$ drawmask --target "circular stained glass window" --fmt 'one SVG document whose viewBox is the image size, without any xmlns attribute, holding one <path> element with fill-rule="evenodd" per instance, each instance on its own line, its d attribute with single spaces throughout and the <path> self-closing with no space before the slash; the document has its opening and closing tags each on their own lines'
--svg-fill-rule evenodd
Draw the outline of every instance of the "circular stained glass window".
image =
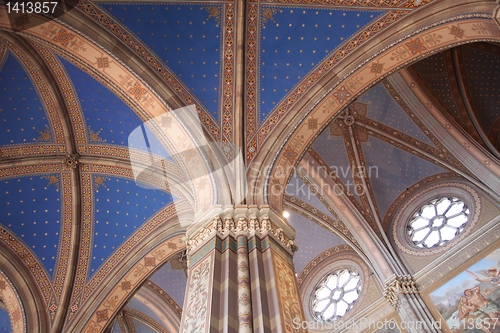
<svg viewBox="0 0 500 333">
<path fill-rule="evenodd" d="M 454 197 L 439 197 L 425 203 L 411 218 L 407 226 L 407 232 L 410 239 L 417 247 L 427 249 L 437 247 L 443 245 L 457 237 L 462 232 L 469 221 L 470 211 L 466 204 L 461 199 Z"/>
<path fill-rule="evenodd" d="M 361 290 L 361 278 L 359 274 L 349 269 L 342 269 L 328 275 L 320 282 L 316 288 L 313 300 L 312 309 L 315 317 L 319 320 L 325 322 L 331 322 L 340 318 L 352 309 L 360 294 Z"/>
</svg>

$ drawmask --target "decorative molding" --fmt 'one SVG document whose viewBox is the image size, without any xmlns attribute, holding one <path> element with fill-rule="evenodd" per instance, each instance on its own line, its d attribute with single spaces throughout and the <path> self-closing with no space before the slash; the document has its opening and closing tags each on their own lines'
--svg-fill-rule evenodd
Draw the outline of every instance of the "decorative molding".
<svg viewBox="0 0 500 333">
<path fill-rule="evenodd" d="M 295 323 L 296 319 L 301 319 L 301 323 L 305 321 L 305 317 L 299 291 L 297 285 L 295 273 L 293 265 L 291 265 L 285 260 L 278 255 L 274 255 L 273 259 L 276 289 L 281 310 L 281 327 L 288 328 L 283 332 L 290 333 L 294 332 L 301 333 L 306 333 L 309 331 L 302 326 L 298 327 L 290 328 L 291 323 Z"/>
<path fill-rule="evenodd" d="M 24 166 L 20 166 L 8 167 L 0 168 L 0 178 L 8 178 L 26 176 L 34 174 L 41 174 L 42 177 L 45 174 L 52 174 L 56 173 L 58 174 L 62 171 L 60 164 L 51 163 L 49 164 L 40 164 Z"/>
<path fill-rule="evenodd" d="M 190 274 L 187 285 L 186 302 L 182 319 L 180 332 L 201 332 L 208 331 L 210 328 L 211 299 L 213 291 L 212 289 L 213 282 L 211 278 L 213 274 L 213 259 L 211 255 L 195 265 L 190 272 Z"/>
<path fill-rule="evenodd" d="M 129 307 L 125 306 L 123 310 L 122 310 L 125 316 L 137 319 L 141 322 L 145 322 L 147 326 L 153 327 L 156 332 L 163 333 L 169 333 L 169 331 L 154 319 L 143 313 L 139 311 Z"/>
<path fill-rule="evenodd" d="M 57 81 L 57 85 L 65 104 L 70 121 L 71 131 L 77 144 L 87 144 L 87 138 L 85 132 L 85 122 L 83 113 L 77 93 L 75 90 L 72 82 L 58 58 L 46 47 L 32 40 L 31 43 L 43 59 Z"/>
<path fill-rule="evenodd" d="M 125 164 L 114 163 L 113 165 L 107 165 L 91 163 L 82 165 L 82 171 L 94 174 L 99 174 L 118 177 L 126 178 L 131 180 L 135 180 L 133 172 L 129 165 Z M 179 191 L 174 187 L 171 192 L 168 184 L 163 177 L 159 175 L 159 177 L 150 176 L 146 177 L 141 177 L 140 181 L 160 190 L 169 192 L 173 194 L 180 198 L 185 198 L 185 194 Z M 176 165 L 171 163 L 166 162 L 162 164 L 162 168 L 167 168 Z M 174 173 L 175 171 L 180 173 L 175 175 L 181 175 L 179 168 L 172 168 Z"/>
<path fill-rule="evenodd" d="M 26 316 L 22 301 L 17 291 L 12 283 L 8 278 L 4 272 L 0 270 L 0 300 L 3 304 L 4 309 L 7 311 L 10 319 L 11 329 L 10 333 L 26 333 L 27 329 Z"/>
<path fill-rule="evenodd" d="M 170 260 L 171 268 L 175 270 L 184 270 L 185 273 L 187 277 L 187 273 L 188 263 L 187 252 L 185 251 L 181 251 L 183 252 L 178 253 L 176 258 L 174 258 Z"/>
<path fill-rule="evenodd" d="M 385 285 L 385 289 L 383 294 L 390 303 L 396 308 L 398 307 L 399 303 L 399 294 L 418 294 L 419 292 L 417 285 L 414 279 L 411 275 L 406 275 L 402 276 L 399 276 L 393 281 Z"/>
<path fill-rule="evenodd" d="M 56 155 L 66 154 L 66 146 L 62 145 L 44 144 L 30 145 L 22 145 L 18 145 L 0 148 L 0 158 L 23 158 L 29 156 L 48 156 L 52 157 Z"/>
<path fill-rule="evenodd" d="M 245 109 L 246 125 L 245 129 L 246 151 L 246 162 L 249 163 L 257 153 L 258 149 L 257 135 L 258 123 L 258 118 L 257 109 L 259 101 L 258 96 L 259 85 L 258 74 L 258 70 L 259 54 L 258 50 L 260 38 L 260 32 L 259 25 L 260 17 L 259 4 L 247 3 L 247 11 L 246 46 L 245 62 L 246 64 L 245 72 L 246 76 L 245 93 Z"/>
<path fill-rule="evenodd" d="M 114 267 L 139 243 L 161 226 L 173 221 L 180 214 L 191 210 L 190 209 L 186 202 L 175 203 L 171 203 L 158 212 L 147 221 L 142 226 L 126 239 L 124 243 L 117 249 L 113 253 L 94 274 L 85 286 L 82 302 L 88 299 L 92 293 L 111 272 Z"/>
<path fill-rule="evenodd" d="M 80 248 L 77 263 L 76 273 L 68 312 L 66 320 L 70 322 L 80 308 L 82 301 L 82 296 L 90 264 L 92 245 L 94 213 L 93 204 L 93 188 L 92 175 L 84 172 L 81 175 L 80 185 L 81 197 L 81 215 L 80 238 Z"/>
<path fill-rule="evenodd" d="M 71 236 L 73 231 L 75 217 L 74 214 L 74 207 L 76 200 L 72 192 L 75 186 L 70 172 L 66 172 L 62 171 L 60 178 L 61 184 L 59 184 L 61 190 L 61 195 L 63 203 L 62 208 L 63 206 L 62 216 L 63 222 L 60 239 L 59 248 L 53 282 L 57 303 L 62 301 L 61 296 L 64 294 L 66 277 L 67 276 L 73 244 Z M 51 319 L 55 319 L 55 310 L 52 306 L 51 313 Z M 50 182 L 55 181 L 52 178 Z M 59 309 L 57 310 L 64 311 L 63 309 Z"/>
<path fill-rule="evenodd" d="M 232 216 L 229 215 L 224 217 L 224 222 L 222 221 L 221 216 L 216 215 L 208 225 L 196 233 L 196 235 L 186 239 L 187 249 L 187 254 L 192 254 L 207 240 L 211 238 L 215 235 L 219 235 L 223 237 L 229 235 L 234 237 L 242 235 L 247 237 L 254 236 L 262 237 L 270 234 L 274 235 L 276 239 L 280 241 L 285 248 L 292 252 L 296 252 L 298 248 L 295 243 L 294 240 L 285 235 L 284 230 L 273 223 L 271 221 L 268 215 L 262 215 L 259 220 L 256 214 L 249 217 L 240 217 L 235 221 Z"/>
<path fill-rule="evenodd" d="M 54 290 L 49 276 L 43 265 L 38 258 L 17 236 L 13 234 L 6 228 L 0 227 L 0 243 L 12 250 L 22 261 L 37 282 L 37 286 L 42 294 L 47 307 L 54 295 Z"/>
<path fill-rule="evenodd" d="M 145 285 L 147 286 L 153 291 L 161 298 L 167 303 L 171 306 L 171 307 L 181 318 L 182 314 L 182 309 L 172 297 L 164 290 L 159 286 L 152 281 L 148 279 Z M 183 251 L 179 253 L 185 253 L 185 251 Z M 174 258 L 170 260 L 175 260 Z"/>
<path fill-rule="evenodd" d="M 336 234 L 343 238 L 347 238 L 347 240 L 353 244 L 358 250 L 361 250 L 358 243 L 356 239 L 340 218 L 334 219 L 326 214 L 324 214 L 313 206 L 306 203 L 298 198 L 286 195 L 285 198 L 284 207 L 293 211 L 300 215 L 301 215 L 313 222 L 317 220 L 324 222 L 325 223 L 318 223 L 321 227 L 325 228 L 325 224 L 330 227 L 334 229 Z"/>
<path fill-rule="evenodd" d="M 494 21 L 500 29 L 500 6 L 498 6 L 494 9 L 493 14 L 493 19 Z M 498 0 L 497 3 L 499 3 Z"/>
<path fill-rule="evenodd" d="M 7 59 L 8 55 L 8 49 L 6 45 L 2 42 L 0 42 L 0 70 L 2 69 L 4 64 Z"/>
<path fill-rule="evenodd" d="M 109 319 L 113 318 L 131 296 L 156 269 L 169 260 L 179 251 L 183 249 L 184 247 L 181 241 L 182 236 L 178 235 L 166 240 L 154 248 L 139 260 L 131 265 L 123 276 L 116 280 L 115 284 L 106 288 L 107 293 L 103 297 L 99 297 L 99 304 L 96 306 L 87 307 L 84 315 L 86 319 L 81 318 L 77 327 L 73 327 L 71 331 L 87 333 L 96 333 L 103 332 L 109 323 Z M 156 265 L 150 265 L 147 261 L 153 259 Z"/>
<path fill-rule="evenodd" d="M 370 180 L 365 178 L 365 174 L 357 172 L 353 172 L 352 175 L 356 187 L 355 191 L 361 190 L 358 196 L 362 205 L 362 214 L 375 233 L 380 236 L 381 235 L 380 224 L 380 216 L 373 189 Z M 343 132 L 345 149 L 351 166 L 353 166 L 354 170 L 370 170 L 366 165 L 366 160 L 363 153 L 363 148 L 361 142 L 368 140 L 368 136 L 361 131 L 357 131 L 358 127 L 354 127 L 348 126 L 348 129 Z M 361 117 L 363 116 L 359 113 L 351 112 L 354 119 Z M 348 107 L 346 111 L 346 119 L 349 115 L 349 109 L 354 112 L 354 104 L 353 107 Z"/>
<path fill-rule="evenodd" d="M 237 108 L 235 105 L 235 77 L 236 73 L 235 69 L 236 65 L 235 56 L 237 50 L 235 42 L 236 21 L 235 4 L 223 4 L 224 15 L 222 36 L 223 34 L 223 40 L 222 47 L 223 51 L 222 62 L 223 80 L 221 80 L 221 88 L 220 101 L 221 107 L 220 122 L 221 140 L 223 147 L 223 151 L 228 161 L 232 161 L 235 153 L 234 149 L 224 149 L 232 147 L 234 139 L 234 132 L 235 128 L 233 110 Z"/>
<path fill-rule="evenodd" d="M 353 4 L 360 7 L 367 8 L 401 8 L 414 9 L 422 7 L 431 2 L 436 2 L 440 0 L 396 0 L 390 1 L 368 0 L 354 2 L 353 0 L 263 0 L 260 2 L 264 4 L 283 5 L 303 5 L 328 7 L 329 6 L 352 8 Z"/>
<path fill-rule="evenodd" d="M 44 108 L 44 113 L 47 114 L 49 122 L 49 132 L 54 134 L 50 141 L 60 145 L 65 143 L 64 125 L 60 118 L 60 105 L 49 87 L 52 82 L 47 82 L 46 77 L 48 77 L 41 72 L 40 65 L 32 62 L 31 60 L 22 50 L 12 43 L 3 38 L 0 38 L 8 47 L 25 69 L 29 76 L 40 97 L 40 100 Z"/>
<path fill-rule="evenodd" d="M 344 252 L 349 251 L 355 251 L 350 245 L 346 244 L 340 244 L 329 249 L 321 253 L 308 263 L 300 273 L 297 278 L 299 289 L 301 289 L 303 283 L 308 277 L 311 272 L 313 272 L 317 265 L 322 265 L 326 261 L 334 262 L 330 258 L 338 255 Z"/>
</svg>

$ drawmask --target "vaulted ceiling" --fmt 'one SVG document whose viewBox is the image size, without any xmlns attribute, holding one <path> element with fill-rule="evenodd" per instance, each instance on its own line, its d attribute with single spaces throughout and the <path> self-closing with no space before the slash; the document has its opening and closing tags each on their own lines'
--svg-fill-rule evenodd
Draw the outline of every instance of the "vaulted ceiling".
<svg viewBox="0 0 500 333">
<path fill-rule="evenodd" d="M 220 144 L 227 160 L 234 158 L 233 144 L 243 151 L 248 176 L 255 165 L 312 165 L 324 167 L 320 178 L 341 191 L 343 203 L 358 211 L 381 240 L 388 232 L 399 199 L 416 186 L 442 178 L 465 179 L 479 185 L 485 183 L 464 164 L 422 119 L 405 97 L 415 84 L 468 139 L 489 156 L 500 157 L 499 60 L 498 27 L 484 25 L 482 42 L 458 46 L 461 33 L 490 18 L 492 5 L 481 2 L 476 13 L 468 18 L 458 17 L 470 7 L 445 11 L 439 19 L 452 18 L 448 28 L 443 22 L 438 26 L 445 30 L 463 19 L 463 27 L 449 35 L 404 35 L 413 31 L 411 18 L 427 29 L 434 28 L 428 13 L 439 12 L 440 1 L 283 1 L 155 1 L 148 3 L 108 1 L 85 1 L 57 20 L 22 29 L 22 20 L 14 33 L 2 6 L 0 12 L 0 193 L 0 222 L 3 238 L 0 249 L 11 254 L 32 273 L 40 299 L 48 311 L 47 325 L 63 329 L 88 316 L 79 309 L 92 309 L 91 299 L 126 268 L 159 242 L 186 231 L 179 223 L 184 213 L 193 211 L 189 198 L 153 178 L 146 183 L 136 184 L 130 161 L 130 148 L 144 161 L 153 156 L 162 160 L 167 171 L 180 175 L 184 168 L 152 134 L 148 146 L 131 146 L 131 133 L 157 114 L 194 103 L 207 137 Z M 289 224 L 296 230 L 299 249 L 294 259 L 297 273 L 322 252 L 338 244 L 349 243 L 363 255 L 365 251 L 348 222 L 342 220 L 338 206 L 313 189 L 316 179 L 300 168 L 285 177 L 286 190 L 275 197 L 267 192 L 278 178 L 260 171 L 260 198 L 247 200 L 290 210 Z M 134 286 L 135 296 L 128 298 L 112 328 L 112 332 L 164 332 L 178 329 L 185 288 L 185 258 L 180 254 L 158 269 L 151 267 L 143 286 Z M 398 46 L 391 61 L 366 63 L 386 51 L 380 44 Z M 331 97 L 336 112 L 324 111 L 321 120 L 315 113 Z M 370 77 L 371 83 L 348 82 L 349 76 L 367 68 L 359 82 Z M 404 67 L 404 74 L 410 78 L 409 89 L 402 88 L 398 71 Z M 304 126 L 313 133 L 306 138 L 298 127 Z M 162 307 L 168 307 L 169 318 L 161 318 Z M 471 35 L 466 41 L 482 39 Z M 467 19 L 476 19 L 469 28 Z"/>
</svg>

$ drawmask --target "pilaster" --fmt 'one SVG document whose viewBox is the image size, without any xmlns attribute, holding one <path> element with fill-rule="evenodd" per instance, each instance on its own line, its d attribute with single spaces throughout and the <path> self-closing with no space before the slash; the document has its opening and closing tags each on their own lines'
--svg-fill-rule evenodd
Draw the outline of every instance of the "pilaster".
<svg viewBox="0 0 500 333">
<path fill-rule="evenodd" d="M 434 320 L 425 306 L 420 296 L 417 284 L 411 275 L 406 275 L 402 276 L 397 276 L 396 279 L 386 285 L 384 295 L 386 298 L 394 307 L 398 312 L 401 319 L 405 324 L 405 329 L 412 333 L 435 332 L 441 332 L 440 327 Z"/>
<path fill-rule="evenodd" d="M 189 267 L 186 295 L 180 332 L 239 332 L 243 333 L 258 332 L 306 332 L 301 328 L 295 330 L 293 322 L 305 320 L 296 280 L 292 259 L 296 246 L 293 240 L 294 230 L 273 212 L 266 207 L 259 208 L 255 207 L 240 206 L 221 209 L 215 217 L 195 224 L 188 229 L 186 238 Z"/>
</svg>

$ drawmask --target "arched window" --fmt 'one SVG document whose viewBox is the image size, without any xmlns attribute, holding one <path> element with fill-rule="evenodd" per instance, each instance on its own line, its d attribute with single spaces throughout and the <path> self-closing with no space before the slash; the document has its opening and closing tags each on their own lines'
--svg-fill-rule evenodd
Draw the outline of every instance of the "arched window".
<svg viewBox="0 0 500 333">
<path fill-rule="evenodd" d="M 481 212 L 481 200 L 477 192 L 472 188 L 461 182 L 444 182 L 421 190 L 420 186 L 415 186 L 411 192 L 402 194 L 393 204 L 390 209 L 399 209 L 398 213 L 393 220 L 392 231 L 393 239 L 397 247 L 404 252 L 412 255 L 421 256 L 440 253 L 448 250 L 464 239 L 474 230 Z"/>
<path fill-rule="evenodd" d="M 317 286 L 314 294 L 312 308 L 314 316 L 319 320 L 323 322 L 331 322 L 340 318 L 350 311 L 360 296 L 362 285 L 361 277 L 358 273 L 350 269 L 341 269 L 327 275 Z"/>
<path fill-rule="evenodd" d="M 419 208 L 417 212 L 413 215 L 408 223 L 407 228 L 408 235 L 410 239 L 417 247 L 424 248 L 431 248 L 441 246 L 454 239 L 461 234 L 469 221 L 470 211 L 466 204 L 460 199 L 456 197 L 446 196 L 441 196 L 428 201 Z"/>
</svg>

